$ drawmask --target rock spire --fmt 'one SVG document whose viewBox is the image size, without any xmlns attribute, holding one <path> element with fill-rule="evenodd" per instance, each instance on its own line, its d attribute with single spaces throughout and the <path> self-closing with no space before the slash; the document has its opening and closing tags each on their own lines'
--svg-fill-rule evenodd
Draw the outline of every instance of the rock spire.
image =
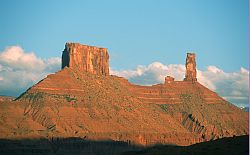
<svg viewBox="0 0 250 155">
<path fill-rule="evenodd" d="M 194 82 L 197 81 L 197 76 L 196 78 L 197 73 L 196 68 L 196 57 L 195 53 L 187 53 L 186 62 L 186 72 L 185 76 L 184 81 L 190 81 Z"/>
</svg>

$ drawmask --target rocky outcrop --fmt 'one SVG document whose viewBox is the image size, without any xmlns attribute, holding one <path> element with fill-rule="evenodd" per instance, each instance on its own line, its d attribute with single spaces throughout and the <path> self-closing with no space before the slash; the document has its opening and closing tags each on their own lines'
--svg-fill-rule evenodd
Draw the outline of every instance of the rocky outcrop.
<svg viewBox="0 0 250 155">
<path fill-rule="evenodd" d="M 193 81 L 191 82 L 197 81 L 196 74 L 196 61 L 195 59 L 196 57 L 194 53 L 187 53 L 186 62 L 186 72 L 184 81 Z"/>
<path fill-rule="evenodd" d="M 206 130 L 204 126 L 205 125 L 201 125 L 203 124 L 191 114 L 189 114 L 185 112 L 183 112 L 182 115 L 182 122 L 181 122 L 183 126 L 191 132 L 193 133 L 197 133 L 199 134 L 205 131 Z"/>
<path fill-rule="evenodd" d="M 78 43 L 66 43 L 65 48 L 62 55 L 62 69 L 67 66 L 67 67 L 81 71 L 92 73 L 92 74 L 109 75 L 109 56 L 106 48 L 100 48 L 93 46 L 82 45 Z"/>
<path fill-rule="evenodd" d="M 168 77 L 165 77 L 165 84 L 171 83 L 174 82 L 174 78 L 170 76 L 166 76 Z"/>
</svg>

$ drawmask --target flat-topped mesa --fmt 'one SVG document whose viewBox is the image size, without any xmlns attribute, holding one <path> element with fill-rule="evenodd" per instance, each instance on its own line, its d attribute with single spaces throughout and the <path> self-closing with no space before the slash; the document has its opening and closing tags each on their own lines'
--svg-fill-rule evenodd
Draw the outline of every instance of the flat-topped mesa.
<svg viewBox="0 0 250 155">
<path fill-rule="evenodd" d="M 81 71 L 88 72 L 94 74 L 105 75 L 105 76 L 109 75 L 109 57 L 108 52 L 106 48 L 100 48 L 93 46 L 84 45 L 77 43 L 66 43 L 65 48 L 62 54 L 62 69 L 67 66 L 67 67 Z"/>
<path fill-rule="evenodd" d="M 186 72 L 185 76 L 184 81 L 189 81 L 196 82 L 197 80 L 196 73 L 197 75 L 196 66 L 196 62 L 195 57 L 196 59 L 195 53 L 187 53 L 186 62 Z"/>
</svg>

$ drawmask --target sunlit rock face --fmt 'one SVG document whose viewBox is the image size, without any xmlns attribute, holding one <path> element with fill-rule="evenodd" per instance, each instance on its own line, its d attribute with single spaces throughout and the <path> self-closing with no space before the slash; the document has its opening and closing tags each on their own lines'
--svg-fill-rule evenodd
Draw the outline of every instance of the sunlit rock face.
<svg viewBox="0 0 250 155">
<path fill-rule="evenodd" d="M 195 53 L 187 53 L 186 62 L 186 72 L 184 81 L 197 81 L 196 74 L 197 74 L 196 69 L 196 57 Z"/>
<path fill-rule="evenodd" d="M 93 46 L 84 45 L 77 43 L 66 43 L 65 48 L 62 55 L 62 69 L 67 66 L 67 67 L 81 71 L 88 72 L 94 74 L 105 75 L 109 75 L 109 56 L 106 48 L 100 48 Z"/>
</svg>

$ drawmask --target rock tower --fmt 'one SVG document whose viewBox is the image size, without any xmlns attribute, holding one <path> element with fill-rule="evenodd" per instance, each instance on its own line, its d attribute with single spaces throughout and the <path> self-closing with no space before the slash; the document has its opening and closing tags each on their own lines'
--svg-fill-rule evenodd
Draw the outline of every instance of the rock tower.
<svg viewBox="0 0 250 155">
<path fill-rule="evenodd" d="M 109 56 L 106 48 L 100 48 L 93 46 L 84 45 L 77 43 L 66 43 L 65 48 L 62 54 L 62 69 L 67 66 L 67 67 L 94 74 L 105 75 L 105 76 L 109 75 Z"/>
<path fill-rule="evenodd" d="M 184 81 L 189 81 L 196 82 L 197 80 L 196 73 L 197 75 L 196 66 L 196 57 L 195 53 L 187 53 L 186 62 L 186 72 L 185 76 Z"/>
</svg>

